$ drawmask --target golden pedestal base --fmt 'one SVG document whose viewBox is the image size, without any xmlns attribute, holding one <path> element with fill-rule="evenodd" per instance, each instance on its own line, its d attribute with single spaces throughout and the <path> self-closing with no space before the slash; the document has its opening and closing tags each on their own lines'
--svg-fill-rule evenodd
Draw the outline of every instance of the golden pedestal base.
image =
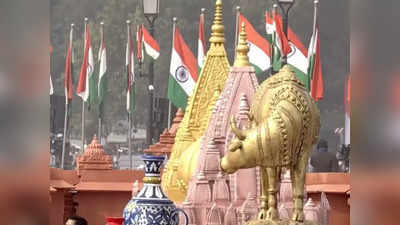
<svg viewBox="0 0 400 225">
<path fill-rule="evenodd" d="M 311 221 L 305 221 L 301 223 L 302 222 L 294 222 L 290 220 L 282 220 L 278 221 L 266 220 L 254 220 L 247 222 L 246 225 L 318 225 L 318 223 Z"/>
</svg>

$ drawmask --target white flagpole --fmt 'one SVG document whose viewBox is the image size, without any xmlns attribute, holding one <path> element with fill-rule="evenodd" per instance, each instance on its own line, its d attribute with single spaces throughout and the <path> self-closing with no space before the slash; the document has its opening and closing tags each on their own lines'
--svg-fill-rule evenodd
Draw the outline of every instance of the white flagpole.
<svg viewBox="0 0 400 225">
<path fill-rule="evenodd" d="M 82 123 L 81 140 L 81 153 L 85 152 L 84 151 L 85 135 L 85 102 L 82 98 Z M 85 17 L 85 34 L 84 34 L 85 36 L 84 40 L 86 45 L 86 35 L 87 29 L 88 19 L 89 18 Z M 86 92 L 86 89 L 89 87 L 86 87 L 85 90 Z M 83 47 L 86 48 L 86 47 L 87 46 Z"/>
<path fill-rule="evenodd" d="M 272 34 L 271 38 L 271 42 L 269 46 L 270 52 L 270 65 L 271 67 L 269 72 L 269 76 L 272 76 L 274 73 L 273 68 L 274 48 L 274 34 Z M 269 9 L 267 9 L 265 15 L 267 15 L 267 11 L 269 15 L 269 11 L 270 13 Z M 273 17 L 272 12 L 270 16 L 271 17 Z M 267 21 L 266 22 L 267 24 Z"/>
<path fill-rule="evenodd" d="M 315 0 L 314 3 L 314 11 L 313 26 L 313 30 L 310 42 L 310 44 L 309 48 L 310 48 L 314 51 L 315 42 L 317 41 L 316 38 L 316 31 L 317 21 L 318 5 L 319 1 L 317 0 Z M 311 93 L 311 87 L 313 76 L 313 71 L 309 71 L 309 81 L 310 95 Z M 310 49 L 309 49 L 308 54 L 312 54 L 313 52 L 310 52 Z M 308 55 L 308 58 L 311 59 L 311 55 Z M 309 60 L 309 64 L 310 66 L 310 62 Z M 313 61 L 312 63 L 314 63 Z M 315 62 L 315 59 L 314 60 Z"/>
<path fill-rule="evenodd" d="M 277 38 L 276 35 L 277 37 L 276 30 L 276 26 L 274 16 L 277 12 L 278 14 L 277 9 L 278 5 L 276 4 L 277 3 L 273 4 L 272 16 L 273 24 L 275 24 L 274 27 L 275 27 L 273 35 L 273 42 L 275 43 Z"/>
<path fill-rule="evenodd" d="M 240 7 L 241 6 L 236 6 L 236 21 L 235 26 L 236 24 L 235 29 L 235 47 L 234 45 L 235 53 L 235 59 L 236 57 L 236 50 L 238 42 L 239 24 L 238 26 L 239 21 Z"/>
<path fill-rule="evenodd" d="M 131 76 L 130 73 L 131 68 L 129 67 L 131 60 L 131 46 L 130 25 L 130 20 L 128 20 L 126 21 L 127 27 L 127 45 L 128 45 L 126 54 L 129 54 L 125 57 L 127 57 L 127 70 L 128 76 Z M 131 170 L 133 167 L 132 151 L 131 146 L 131 124 L 130 99 L 129 101 L 129 108 L 127 108 L 128 114 L 128 145 L 130 168 Z M 130 83 L 128 83 L 129 95 L 127 98 L 129 97 L 129 99 L 131 94 L 130 91 Z M 130 80 L 129 78 L 128 81 Z"/>
<path fill-rule="evenodd" d="M 131 128 L 132 130 L 131 123 L 131 114 L 129 110 L 128 112 L 128 123 L 129 127 L 128 134 L 128 147 L 129 149 L 130 169 L 134 168 L 133 167 L 132 151 L 131 146 Z"/>
<path fill-rule="evenodd" d="M 169 99 L 168 104 L 169 102 L 168 107 L 168 130 L 171 126 L 171 109 L 172 105 L 171 107 L 171 102 Z"/>
<path fill-rule="evenodd" d="M 203 56 L 203 58 L 201 62 L 201 67 L 199 73 L 201 72 L 202 67 L 203 67 L 206 55 L 205 49 L 207 49 L 206 44 L 207 43 L 203 43 L 200 39 L 200 41 L 202 44 L 202 49 L 199 48 L 199 42 L 198 45 L 198 49 L 197 56 L 199 56 L 199 52 L 201 51 Z M 203 32 L 202 37 L 203 35 L 205 40 L 205 27 L 204 29 L 205 23 L 205 19 L 204 17 L 206 8 L 201 8 L 201 11 L 199 23 L 202 22 L 202 28 Z M 200 37 L 200 28 L 198 32 L 199 34 L 199 39 Z"/>
<path fill-rule="evenodd" d="M 100 105 L 99 110 L 98 127 L 98 138 L 101 145 L 102 135 L 102 120 L 101 116 L 104 115 L 102 114 L 104 113 L 99 111 L 103 109 L 102 108 Z M 99 67 L 100 65 L 102 53 L 102 45 L 104 37 L 104 23 L 102 22 L 100 23 L 101 27 L 100 29 L 101 35 L 101 39 L 100 50 Z M 100 77 L 99 78 L 100 80 Z M 104 102 L 104 99 L 103 100 Z"/>
<path fill-rule="evenodd" d="M 315 0 L 314 3 L 314 13 L 313 28 L 313 34 L 315 34 L 316 30 L 317 18 L 318 12 L 318 8 L 319 0 Z"/>
<path fill-rule="evenodd" d="M 65 93 L 65 99 L 66 97 L 65 106 L 65 112 L 64 123 L 63 140 L 62 153 L 61 164 L 61 168 L 64 169 L 65 152 L 66 142 L 67 131 L 68 111 L 69 107 L 68 106 L 68 93 Z M 74 24 L 72 23 L 71 25 L 69 39 L 69 43 L 68 48 L 71 48 L 70 50 L 71 52 L 72 53 L 72 44 L 73 30 Z M 72 58 L 72 54 L 71 55 L 71 60 Z M 69 62 L 72 63 L 72 62 L 73 61 Z M 71 86 L 70 88 L 72 88 Z M 68 49 L 67 50 L 68 52 Z"/>
</svg>

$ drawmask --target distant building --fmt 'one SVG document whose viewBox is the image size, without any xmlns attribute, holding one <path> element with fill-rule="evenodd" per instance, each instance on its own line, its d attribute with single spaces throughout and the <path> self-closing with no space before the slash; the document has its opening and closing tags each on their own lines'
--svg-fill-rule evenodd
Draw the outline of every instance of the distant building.
<svg viewBox="0 0 400 225">
<path fill-rule="evenodd" d="M 112 128 L 112 132 L 107 136 L 105 145 L 110 145 L 115 147 L 113 148 L 127 148 L 128 146 L 128 122 L 124 120 L 119 120 Z M 132 150 L 135 152 L 142 152 L 145 145 L 146 139 L 146 129 L 132 127 L 131 136 Z"/>
</svg>

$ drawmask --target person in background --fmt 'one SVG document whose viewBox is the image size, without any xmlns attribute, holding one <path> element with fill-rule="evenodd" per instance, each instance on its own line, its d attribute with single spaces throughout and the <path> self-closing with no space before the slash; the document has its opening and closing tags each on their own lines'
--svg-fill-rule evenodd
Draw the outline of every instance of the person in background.
<svg viewBox="0 0 400 225">
<path fill-rule="evenodd" d="M 328 151 L 328 143 L 325 139 L 321 139 L 318 143 L 316 151 L 313 152 L 311 156 L 310 163 L 311 168 L 312 166 L 312 171 L 310 172 L 338 172 L 338 161 L 336 158 L 335 154 L 332 153 Z"/>
<path fill-rule="evenodd" d="M 73 217 L 69 217 L 68 220 L 67 220 L 65 225 L 88 225 L 88 224 L 85 218 L 78 216 L 71 216 Z"/>
</svg>

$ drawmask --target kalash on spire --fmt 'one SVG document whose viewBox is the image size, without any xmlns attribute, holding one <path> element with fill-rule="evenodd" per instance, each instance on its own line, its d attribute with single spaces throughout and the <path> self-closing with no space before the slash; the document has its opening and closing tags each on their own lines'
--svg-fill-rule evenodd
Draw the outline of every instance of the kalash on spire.
<svg viewBox="0 0 400 225">
<path fill-rule="evenodd" d="M 185 112 L 184 117 L 178 129 L 173 147 L 171 151 L 171 156 L 164 170 L 162 180 L 162 187 L 170 199 L 178 203 L 183 202 L 186 196 L 187 192 L 188 183 L 196 167 L 198 159 L 201 138 L 208 126 L 212 110 L 220 93 L 224 86 L 228 75 L 230 65 L 229 64 L 225 48 L 224 27 L 222 23 L 222 0 L 217 0 L 214 21 L 211 28 L 212 32 L 210 40 L 211 45 L 206 57 L 204 65 L 200 73 L 199 79 L 196 84 L 192 94 L 188 99 L 188 103 Z"/>
<path fill-rule="evenodd" d="M 236 55 L 233 67 L 243 67 L 250 66 L 248 54 L 249 50 L 249 47 L 246 40 L 247 40 L 247 35 L 245 31 L 245 25 L 243 22 L 241 25 L 241 30 L 239 36 L 239 42 L 236 49 Z"/>
</svg>

